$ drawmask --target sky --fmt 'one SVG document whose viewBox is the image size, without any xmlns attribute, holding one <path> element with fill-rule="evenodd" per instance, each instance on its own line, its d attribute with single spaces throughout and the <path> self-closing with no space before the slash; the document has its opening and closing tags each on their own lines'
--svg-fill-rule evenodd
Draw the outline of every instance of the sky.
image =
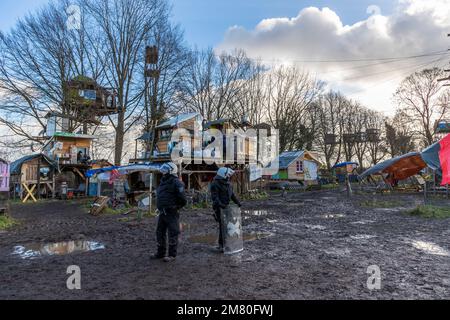
<svg viewBox="0 0 450 320">
<path fill-rule="evenodd" d="M 200 49 L 211 47 L 218 53 L 243 48 L 251 58 L 258 58 L 268 65 L 285 64 L 294 64 L 318 79 L 325 81 L 328 89 L 337 90 L 373 109 L 392 115 L 396 106 L 393 95 L 401 80 L 411 73 L 427 67 L 447 65 L 450 58 L 445 50 L 450 47 L 450 38 L 445 37 L 450 31 L 450 0 L 320 0 L 316 1 L 298 0 L 172 0 L 173 8 L 172 20 L 184 30 L 186 42 Z M 14 25 L 16 19 L 44 4 L 49 0 L 0 0 L 0 30 L 5 31 Z"/>
</svg>

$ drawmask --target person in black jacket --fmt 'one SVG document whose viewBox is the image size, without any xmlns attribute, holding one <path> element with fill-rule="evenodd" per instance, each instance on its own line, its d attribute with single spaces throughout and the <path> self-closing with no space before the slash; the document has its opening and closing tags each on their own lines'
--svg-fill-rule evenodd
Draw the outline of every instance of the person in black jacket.
<svg viewBox="0 0 450 320">
<path fill-rule="evenodd" d="M 161 182 L 156 191 L 157 199 L 157 206 L 159 213 L 157 228 L 156 232 L 158 245 L 156 254 L 151 258 L 158 259 L 164 259 L 165 262 L 169 262 L 174 260 L 177 254 L 178 238 L 180 232 L 179 219 L 179 210 L 186 205 L 187 201 L 185 196 L 184 185 L 179 179 L 177 175 L 177 166 L 172 162 L 162 165 L 160 171 L 163 175 Z M 166 258 L 167 232 L 169 236 L 169 252 Z"/>
<path fill-rule="evenodd" d="M 219 223 L 219 243 L 218 250 L 223 251 L 223 238 L 222 227 L 221 210 L 226 209 L 230 203 L 232 201 L 241 207 L 241 203 L 234 193 L 233 188 L 230 182 L 230 179 L 234 172 L 233 170 L 229 168 L 224 167 L 219 169 L 216 176 L 210 186 L 210 189 L 213 206 L 215 220 Z"/>
</svg>

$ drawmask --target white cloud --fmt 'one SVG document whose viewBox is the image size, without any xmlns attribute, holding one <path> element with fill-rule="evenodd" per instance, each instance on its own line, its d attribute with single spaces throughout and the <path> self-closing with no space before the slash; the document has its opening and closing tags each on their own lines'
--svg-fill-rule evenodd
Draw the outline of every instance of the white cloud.
<svg viewBox="0 0 450 320">
<path fill-rule="evenodd" d="M 389 16 L 377 11 L 366 19 L 350 25 L 344 25 L 339 16 L 332 9 L 311 7 L 301 10 L 296 17 L 271 18 L 262 20 L 252 31 L 238 26 L 231 27 L 226 33 L 224 40 L 215 50 L 220 51 L 231 51 L 237 48 L 244 49 L 252 58 L 260 58 L 265 62 L 273 63 L 280 62 L 294 62 L 309 70 L 328 83 L 333 89 L 342 91 L 363 102 L 368 106 L 389 113 L 393 111 L 392 95 L 395 89 L 404 77 L 417 70 L 436 65 L 443 66 L 450 60 L 450 56 L 432 56 L 394 61 L 367 61 L 351 62 L 334 60 L 360 60 L 396 57 L 405 57 L 446 50 L 450 46 L 450 42 L 446 35 L 450 32 L 450 7 L 447 0 L 398 0 L 395 10 Z M 332 60 L 336 62 L 314 63 L 310 60 Z"/>
</svg>

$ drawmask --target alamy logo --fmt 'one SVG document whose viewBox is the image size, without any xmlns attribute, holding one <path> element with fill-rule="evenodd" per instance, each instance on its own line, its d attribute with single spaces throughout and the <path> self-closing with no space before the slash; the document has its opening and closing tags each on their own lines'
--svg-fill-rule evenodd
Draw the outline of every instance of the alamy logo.
<svg viewBox="0 0 450 320">
<path fill-rule="evenodd" d="M 379 266 L 375 265 L 370 265 L 367 269 L 366 273 L 370 275 L 369 276 L 367 280 L 367 288 L 370 290 L 380 290 L 381 288 L 381 271 Z"/>
<path fill-rule="evenodd" d="M 193 131 L 182 128 L 178 128 L 174 130 L 171 136 L 169 151 L 171 156 L 171 160 L 175 163 L 216 164 L 220 165 L 227 164 L 245 164 L 258 165 L 261 169 L 261 175 L 273 175 L 278 173 L 279 165 L 278 157 L 279 143 L 279 135 L 278 130 L 272 128 L 270 135 L 266 129 L 250 129 L 246 130 L 238 129 L 221 131 L 217 129 L 209 129 L 204 131 L 199 128 L 195 127 Z"/>
<path fill-rule="evenodd" d="M 70 290 L 80 290 L 81 288 L 81 270 L 79 266 L 75 265 L 70 265 L 67 269 L 66 273 L 70 275 L 66 282 L 67 288 Z"/>
<path fill-rule="evenodd" d="M 371 5 L 367 8 L 366 13 L 370 15 L 370 16 L 367 21 L 367 27 L 370 29 L 375 29 L 376 27 L 377 21 L 377 17 L 381 16 L 381 9 L 379 6 L 375 5 Z"/>
<path fill-rule="evenodd" d="M 77 5 L 71 5 L 67 7 L 66 12 L 68 16 L 66 24 L 68 30 L 80 30 L 81 28 L 81 8 Z"/>
</svg>

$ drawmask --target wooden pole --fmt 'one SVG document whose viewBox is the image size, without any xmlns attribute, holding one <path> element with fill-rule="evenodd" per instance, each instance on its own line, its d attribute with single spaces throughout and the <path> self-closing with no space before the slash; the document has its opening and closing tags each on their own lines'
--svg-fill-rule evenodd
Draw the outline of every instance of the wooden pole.
<svg viewBox="0 0 450 320">
<path fill-rule="evenodd" d="M 152 194 L 153 178 L 153 172 L 150 173 L 149 186 L 149 214 L 153 213 L 152 212 Z"/>
<path fill-rule="evenodd" d="M 53 168 L 53 175 L 52 180 L 53 186 L 52 199 L 55 199 L 56 195 L 56 168 Z"/>
<path fill-rule="evenodd" d="M 427 182 L 425 179 L 424 188 L 424 203 L 426 206 L 427 202 Z"/>
<path fill-rule="evenodd" d="M 41 197 L 41 181 L 40 177 L 41 161 L 40 157 L 38 158 L 37 175 L 37 197 L 40 201 Z"/>
</svg>

